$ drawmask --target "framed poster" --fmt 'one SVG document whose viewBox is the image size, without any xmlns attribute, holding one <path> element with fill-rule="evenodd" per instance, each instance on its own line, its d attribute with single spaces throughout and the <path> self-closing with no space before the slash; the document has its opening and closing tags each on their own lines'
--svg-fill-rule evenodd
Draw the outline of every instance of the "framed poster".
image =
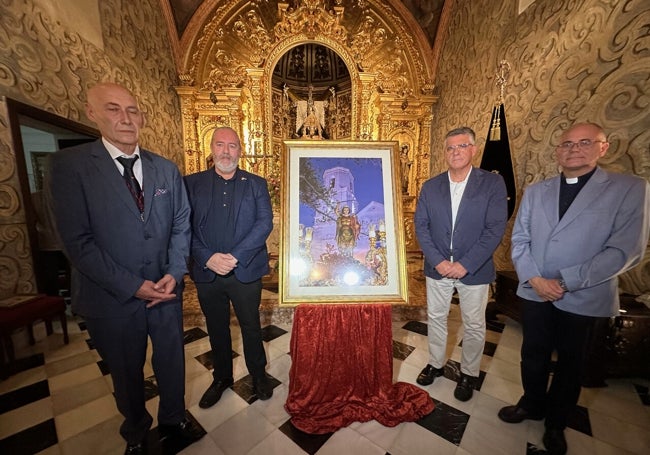
<svg viewBox="0 0 650 455">
<path fill-rule="evenodd" d="M 283 197 L 281 222 L 280 269 L 280 304 L 361 302 L 370 303 L 407 303 L 407 282 L 400 186 L 398 144 L 392 142 L 285 141 L 282 178 Z"/>
</svg>

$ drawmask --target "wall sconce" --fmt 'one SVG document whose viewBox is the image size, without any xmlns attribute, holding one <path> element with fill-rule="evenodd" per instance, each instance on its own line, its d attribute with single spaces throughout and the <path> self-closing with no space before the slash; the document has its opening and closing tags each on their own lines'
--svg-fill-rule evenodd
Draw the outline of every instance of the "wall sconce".
<svg viewBox="0 0 650 455">
<path fill-rule="evenodd" d="M 213 104 L 217 104 L 217 102 L 218 100 L 216 95 L 212 90 L 209 95 L 209 97 L 211 101 Z"/>
</svg>

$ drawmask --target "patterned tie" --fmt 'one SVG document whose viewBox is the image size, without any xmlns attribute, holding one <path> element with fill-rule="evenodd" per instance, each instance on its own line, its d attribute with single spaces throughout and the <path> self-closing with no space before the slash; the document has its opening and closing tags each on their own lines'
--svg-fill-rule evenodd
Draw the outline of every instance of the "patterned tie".
<svg viewBox="0 0 650 455">
<path fill-rule="evenodd" d="M 129 190 L 131 193 L 142 215 L 144 211 L 144 200 L 142 191 L 133 171 L 133 167 L 139 156 L 135 154 L 135 158 L 119 157 L 117 159 L 124 168 L 123 177 Z"/>
</svg>

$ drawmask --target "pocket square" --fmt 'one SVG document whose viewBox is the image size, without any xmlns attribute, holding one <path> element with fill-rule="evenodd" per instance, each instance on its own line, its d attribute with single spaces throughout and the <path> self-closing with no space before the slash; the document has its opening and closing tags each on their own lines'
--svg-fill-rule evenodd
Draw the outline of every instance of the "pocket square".
<svg viewBox="0 0 650 455">
<path fill-rule="evenodd" d="M 166 188 L 157 188 L 154 193 L 154 197 L 162 195 L 167 193 L 168 191 L 168 189 Z"/>
</svg>

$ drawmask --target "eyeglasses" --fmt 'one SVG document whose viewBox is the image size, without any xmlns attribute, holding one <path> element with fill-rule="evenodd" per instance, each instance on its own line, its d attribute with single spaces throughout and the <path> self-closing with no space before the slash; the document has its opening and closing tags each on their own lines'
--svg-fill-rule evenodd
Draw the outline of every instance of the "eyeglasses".
<svg viewBox="0 0 650 455">
<path fill-rule="evenodd" d="M 589 148 L 595 143 L 605 143 L 608 141 L 594 140 L 586 139 L 582 139 L 576 142 L 570 141 L 566 141 L 558 145 L 556 148 L 562 151 L 568 151 L 572 150 L 574 146 L 577 146 L 580 150 Z"/>
<path fill-rule="evenodd" d="M 457 149 L 465 150 L 466 149 L 471 146 L 474 146 L 474 144 L 464 143 L 462 144 L 446 146 L 446 152 L 451 153 Z"/>
</svg>

